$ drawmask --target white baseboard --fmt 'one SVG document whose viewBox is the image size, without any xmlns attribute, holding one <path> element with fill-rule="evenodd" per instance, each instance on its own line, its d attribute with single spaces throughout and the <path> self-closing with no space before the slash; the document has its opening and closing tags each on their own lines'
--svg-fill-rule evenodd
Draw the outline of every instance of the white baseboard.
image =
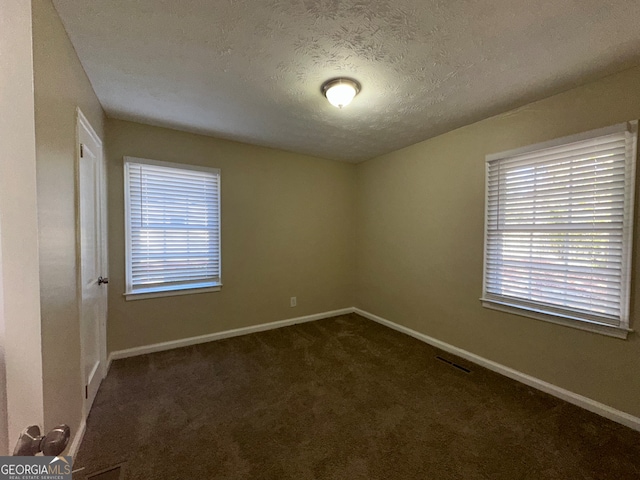
<svg viewBox="0 0 640 480">
<path fill-rule="evenodd" d="M 262 324 L 219 332 L 215 333 L 148 345 L 122 350 L 114 351 L 109 354 L 107 371 L 113 360 L 125 358 L 178 348 L 188 346 L 254 333 L 318 320 L 335 316 L 351 313 L 355 310 L 352 307 L 310 315 Z"/>
<path fill-rule="evenodd" d="M 86 430 L 86 420 L 87 419 L 83 418 L 78 428 L 78 431 L 74 434 L 73 440 L 68 450 L 67 454 L 75 458 L 76 454 L 77 454 Z"/>
<path fill-rule="evenodd" d="M 542 391 L 592 412 L 636 430 L 640 431 L 640 418 L 634 416 L 599 402 L 505 366 L 416 331 L 360 309 L 354 308 L 354 312 L 364 317 L 400 332 L 411 336 L 428 344 L 462 358 L 500 374 Z"/>
</svg>

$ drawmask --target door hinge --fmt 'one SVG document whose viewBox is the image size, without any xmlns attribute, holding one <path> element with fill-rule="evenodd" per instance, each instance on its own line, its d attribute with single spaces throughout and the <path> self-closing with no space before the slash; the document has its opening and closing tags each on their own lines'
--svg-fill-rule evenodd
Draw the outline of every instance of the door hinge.
<svg viewBox="0 0 640 480">
<path fill-rule="evenodd" d="M 83 145 L 81 142 L 80 147 L 80 157 L 83 158 Z"/>
<path fill-rule="evenodd" d="M 85 385 L 85 399 L 88 399 L 88 385 Z"/>
</svg>

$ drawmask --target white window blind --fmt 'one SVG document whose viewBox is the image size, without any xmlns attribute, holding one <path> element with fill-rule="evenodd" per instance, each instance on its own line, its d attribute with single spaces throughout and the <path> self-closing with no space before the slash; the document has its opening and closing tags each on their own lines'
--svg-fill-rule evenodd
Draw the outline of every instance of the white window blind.
<svg viewBox="0 0 640 480">
<path fill-rule="evenodd" d="M 624 329 L 628 329 L 629 289 L 637 127 L 637 122 L 632 122 L 516 151 L 487 157 L 486 184 L 486 219 L 484 281 L 483 302 L 495 304 L 572 320 Z"/>
<path fill-rule="evenodd" d="M 220 285 L 220 181 L 219 169 L 192 166 L 125 157 L 125 185 L 127 268 L 127 294 L 146 293 L 211 287 Z"/>
</svg>

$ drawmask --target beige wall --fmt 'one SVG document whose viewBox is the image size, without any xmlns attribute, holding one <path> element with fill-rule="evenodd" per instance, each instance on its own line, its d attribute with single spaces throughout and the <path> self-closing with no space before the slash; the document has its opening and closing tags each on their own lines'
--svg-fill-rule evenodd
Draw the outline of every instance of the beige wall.
<svg viewBox="0 0 640 480">
<path fill-rule="evenodd" d="M 0 455 L 6 455 L 13 450 L 20 431 L 30 424 L 43 424 L 42 360 L 40 350 L 41 325 L 40 315 L 37 228 L 36 182 L 36 163 L 34 117 L 31 4 L 22 0 L 8 0 L 2 2 L 0 17 Z"/>
<path fill-rule="evenodd" d="M 357 277 L 356 306 L 461 348 L 640 417 L 640 340 L 636 332 L 626 341 L 482 308 L 479 299 L 482 292 L 485 155 L 625 121 L 640 118 L 640 67 L 454 131 L 359 165 L 357 180 Z M 637 292 L 640 235 L 636 235 L 634 262 L 635 292 Z M 635 294 L 632 303 L 637 330 L 640 295 Z"/>
<path fill-rule="evenodd" d="M 75 433 L 81 420 L 83 389 L 81 375 L 79 308 L 76 293 L 76 225 L 75 190 L 76 126 L 76 107 L 80 107 L 98 134 L 103 137 L 103 112 L 59 18 L 50 0 L 35 0 L 33 4 L 33 52 L 34 70 L 37 184 L 42 322 L 42 341 L 45 417 L 45 428 L 50 428 L 59 423 L 68 423 Z"/>
<path fill-rule="evenodd" d="M 108 349 L 112 351 L 307 315 L 352 306 L 354 218 L 354 190 L 356 166 L 352 165 L 134 123 L 108 119 L 106 144 L 108 159 L 109 198 L 109 247 L 110 263 Z M 123 155 L 221 168 L 222 290 L 218 292 L 130 301 L 125 301 L 123 185 Z M 292 309 L 288 303 L 291 296 L 297 296 L 298 306 Z"/>
</svg>

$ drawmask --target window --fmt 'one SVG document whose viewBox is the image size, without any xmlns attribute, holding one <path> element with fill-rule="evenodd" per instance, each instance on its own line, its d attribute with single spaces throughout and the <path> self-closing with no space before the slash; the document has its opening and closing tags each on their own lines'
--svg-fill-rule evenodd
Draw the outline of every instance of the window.
<svg viewBox="0 0 640 480">
<path fill-rule="evenodd" d="M 509 152 L 487 156 L 486 170 L 486 204 L 484 281 L 482 302 L 484 306 L 624 338 L 629 330 L 629 301 L 633 208 L 637 131 L 637 122 L 631 122 Z"/>
<path fill-rule="evenodd" d="M 220 175 L 217 169 L 169 163 L 136 158 L 125 157 L 124 171 L 125 181 L 126 251 L 126 298 L 132 299 L 220 290 Z"/>
</svg>

